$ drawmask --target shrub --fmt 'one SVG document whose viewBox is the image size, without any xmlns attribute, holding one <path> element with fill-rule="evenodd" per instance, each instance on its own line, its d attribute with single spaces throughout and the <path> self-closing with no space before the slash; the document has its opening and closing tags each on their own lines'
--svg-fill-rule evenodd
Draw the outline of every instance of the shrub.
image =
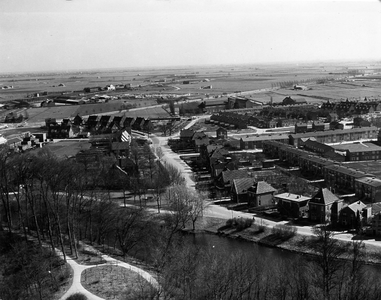
<svg viewBox="0 0 381 300">
<path fill-rule="evenodd" d="M 266 227 L 267 226 L 261 225 L 257 225 L 257 233 L 261 233 L 265 231 Z"/>
<path fill-rule="evenodd" d="M 67 298 L 65 299 L 67 300 L 85 300 L 89 299 L 83 294 L 81 293 L 76 293 L 71 295 Z"/>
<path fill-rule="evenodd" d="M 226 222 L 226 226 L 232 227 L 236 229 L 238 231 L 240 231 L 250 227 L 253 223 L 254 220 L 253 219 L 245 218 L 234 218 L 232 219 L 228 219 Z"/>
<path fill-rule="evenodd" d="M 285 241 L 291 238 L 296 235 L 297 229 L 296 227 L 287 225 L 279 224 L 272 228 L 272 234 L 276 236 L 282 240 L 283 241 Z"/>
</svg>

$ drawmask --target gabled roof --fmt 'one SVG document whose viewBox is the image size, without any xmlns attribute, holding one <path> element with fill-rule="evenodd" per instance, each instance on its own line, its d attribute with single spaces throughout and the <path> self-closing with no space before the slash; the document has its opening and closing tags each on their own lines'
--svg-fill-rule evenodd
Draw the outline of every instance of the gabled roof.
<svg viewBox="0 0 381 300">
<path fill-rule="evenodd" d="M 245 178 L 248 177 L 248 172 L 245 170 L 225 170 L 227 171 L 222 171 L 222 179 L 224 183 L 232 182 L 232 180 L 241 178 Z"/>
<path fill-rule="evenodd" d="M 317 148 L 327 152 L 329 151 L 333 151 L 333 148 L 330 146 L 323 143 L 322 143 L 309 139 L 305 142 L 305 146 L 313 148 Z"/>
<path fill-rule="evenodd" d="M 201 139 L 205 138 L 206 137 L 208 136 L 203 132 L 195 132 L 192 137 L 192 140 Z"/>
<path fill-rule="evenodd" d="M 15 138 L 12 138 L 6 141 L 8 142 L 5 142 L 9 145 L 17 143 L 20 143 L 24 140 L 18 137 L 13 137 Z"/>
<path fill-rule="evenodd" d="M 278 191 L 277 190 L 271 186 L 271 185 L 264 181 L 260 181 L 256 183 L 248 190 L 255 192 L 254 193 L 257 195 L 265 194 L 270 193 Z"/>
<path fill-rule="evenodd" d="M 255 181 L 255 179 L 251 177 L 249 177 L 245 178 L 233 179 L 233 186 L 236 193 L 237 194 L 241 194 L 248 190 L 254 183 Z"/>
<path fill-rule="evenodd" d="M 339 198 L 326 188 L 321 188 L 310 201 L 311 203 L 315 203 L 327 205 L 331 204 L 338 200 L 339 200 Z"/>
<path fill-rule="evenodd" d="M 362 209 L 366 207 L 366 206 L 363 202 L 359 201 L 357 201 L 347 206 L 347 208 L 351 210 L 355 213 L 357 213 L 357 211 L 361 211 Z"/>
<path fill-rule="evenodd" d="M 377 214 L 381 212 L 381 202 L 377 202 L 375 203 L 367 204 L 367 207 L 371 207 L 372 211 L 371 214 L 373 215 Z"/>
</svg>

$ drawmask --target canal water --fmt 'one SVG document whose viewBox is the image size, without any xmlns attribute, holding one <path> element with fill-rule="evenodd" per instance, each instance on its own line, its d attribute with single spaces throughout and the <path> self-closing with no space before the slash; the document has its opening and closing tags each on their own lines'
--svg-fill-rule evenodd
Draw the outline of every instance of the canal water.
<svg viewBox="0 0 381 300">
<path fill-rule="evenodd" d="M 256 243 L 243 240 L 230 238 L 206 233 L 200 233 L 193 235 L 188 235 L 187 237 L 189 241 L 196 245 L 211 251 L 215 251 L 218 253 L 236 253 L 240 251 L 245 254 L 268 261 L 275 263 L 285 260 L 295 261 L 295 262 L 306 259 L 306 256 L 301 254 L 285 250 L 260 245 Z M 381 274 L 381 265 L 364 265 L 366 272 Z"/>
</svg>

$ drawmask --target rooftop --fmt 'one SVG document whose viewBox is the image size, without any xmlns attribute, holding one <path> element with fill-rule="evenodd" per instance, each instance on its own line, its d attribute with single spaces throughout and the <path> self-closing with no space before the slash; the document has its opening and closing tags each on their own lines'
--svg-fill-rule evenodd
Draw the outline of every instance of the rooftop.
<svg viewBox="0 0 381 300">
<path fill-rule="evenodd" d="M 374 187 L 381 187 L 381 179 L 373 177 L 363 177 L 355 180 L 357 181 L 364 184 Z"/>
<path fill-rule="evenodd" d="M 337 150 L 347 150 L 350 152 L 362 152 L 377 151 L 381 151 L 381 147 L 373 143 L 365 143 L 355 142 L 357 143 L 347 144 L 337 145 L 333 145 L 332 147 Z"/>
<path fill-rule="evenodd" d="M 364 132 L 365 130 L 372 131 L 377 131 L 378 133 L 378 128 L 373 126 L 372 127 L 356 128 L 348 129 L 336 130 L 332 130 L 322 131 L 303 133 L 293 134 L 289 135 L 294 138 L 314 137 L 321 136 L 326 136 L 336 134 L 336 135 L 340 134 L 353 133 L 360 132 Z"/>
<path fill-rule="evenodd" d="M 233 179 L 233 185 L 237 194 L 241 194 L 248 190 L 254 183 L 256 179 L 249 177 L 245 178 Z"/>
<path fill-rule="evenodd" d="M 310 198 L 312 197 L 308 197 L 300 195 L 289 193 L 283 193 L 281 194 L 275 195 L 276 198 L 288 201 L 295 202 L 300 202 L 304 201 L 312 199 Z"/>
</svg>

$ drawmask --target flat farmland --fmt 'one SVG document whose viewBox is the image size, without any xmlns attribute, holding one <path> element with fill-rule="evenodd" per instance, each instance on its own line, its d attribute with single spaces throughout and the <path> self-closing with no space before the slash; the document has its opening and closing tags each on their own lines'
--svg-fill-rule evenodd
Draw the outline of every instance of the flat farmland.
<svg viewBox="0 0 381 300">
<path fill-rule="evenodd" d="M 361 81 L 342 82 L 344 83 L 337 82 L 322 84 L 311 84 L 307 85 L 310 90 L 278 89 L 274 91 L 265 92 L 253 95 L 253 98 L 264 102 L 268 102 L 272 96 L 274 102 L 281 102 L 287 95 L 295 98 L 305 98 L 307 102 L 314 103 L 321 103 L 327 100 L 346 100 L 344 99 L 357 100 L 367 97 L 369 99 L 376 98 L 381 99 L 381 81 L 369 80 L 370 81 L 363 80 Z"/>
<path fill-rule="evenodd" d="M 129 83 L 133 86 L 143 86 L 132 93 L 160 92 L 173 93 L 210 93 L 214 94 L 225 92 L 229 93 L 239 90 L 249 90 L 270 87 L 273 82 L 298 79 L 299 80 L 328 76 L 328 71 L 335 71 L 342 70 L 342 66 L 336 67 L 322 68 L 318 65 L 307 65 L 303 66 L 289 65 L 264 65 L 260 66 L 244 65 L 236 66 L 205 66 L 185 68 L 139 69 L 89 71 L 39 74 L 25 74 L 11 75 L 0 77 L 0 86 L 13 86 L 14 89 L 0 90 L 0 101 L 24 98 L 29 94 L 46 92 L 56 94 L 75 91 L 82 92 L 85 87 L 103 87 L 109 84 L 125 84 Z M 185 85 L 181 82 L 188 80 L 201 81 L 208 78 L 211 82 L 199 82 L 195 84 Z M 201 86 L 212 85 L 213 90 L 202 90 Z M 160 83 L 164 86 L 147 86 L 154 83 Z"/>
</svg>

